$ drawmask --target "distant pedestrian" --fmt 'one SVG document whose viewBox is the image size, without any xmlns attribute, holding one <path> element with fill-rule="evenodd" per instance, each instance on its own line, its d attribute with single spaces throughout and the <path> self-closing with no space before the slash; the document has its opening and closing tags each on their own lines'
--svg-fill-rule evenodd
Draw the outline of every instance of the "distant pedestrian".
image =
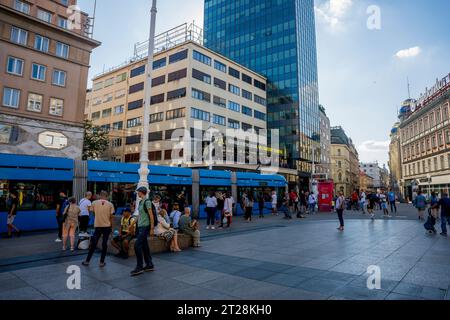
<svg viewBox="0 0 450 320">
<path fill-rule="evenodd" d="M 282 211 L 285 215 L 284 219 L 292 219 L 290 203 L 290 196 L 288 192 L 286 192 L 282 200 L 282 205 L 280 211 Z"/>
<path fill-rule="evenodd" d="M 223 213 L 224 207 L 225 195 L 221 192 L 217 192 L 216 195 L 217 202 L 217 206 L 215 216 L 217 221 L 219 221 L 219 219 L 221 219 Z"/>
<path fill-rule="evenodd" d="M 353 210 L 357 210 L 358 212 L 359 208 L 358 202 L 359 198 L 358 191 L 356 190 L 355 189 L 351 195 L 351 209 Z"/>
<path fill-rule="evenodd" d="M 217 210 L 217 200 L 215 196 L 214 197 L 214 192 L 211 191 L 206 199 L 206 208 L 205 208 L 207 216 L 207 224 L 206 229 L 210 229 L 210 227 L 213 231 L 215 228 L 215 214 Z"/>
<path fill-rule="evenodd" d="M 10 194 L 10 204 L 9 204 L 7 220 L 8 236 L 6 237 L 11 238 L 12 236 L 12 231 L 16 231 L 18 237 L 21 235 L 21 231 L 14 225 L 14 221 L 17 215 L 17 213 L 19 205 L 18 193 L 16 191 L 12 191 Z"/>
<path fill-rule="evenodd" d="M 439 199 L 434 191 L 431 193 L 430 201 L 431 213 L 436 220 L 439 216 L 439 209 L 437 206 Z"/>
<path fill-rule="evenodd" d="M 105 260 L 106 256 L 109 237 L 112 231 L 112 221 L 115 210 L 113 204 L 107 200 L 108 198 L 108 192 L 102 190 L 100 194 L 100 199 L 93 202 L 92 205 L 93 211 L 95 216 L 94 225 L 95 230 L 91 242 L 88 255 L 86 259 L 82 264 L 85 266 L 88 266 L 93 255 L 97 247 L 98 242 L 102 236 L 102 248 L 100 262 L 100 267 L 104 267 L 106 265 Z"/>
<path fill-rule="evenodd" d="M 434 207 L 438 209 L 439 208 L 441 208 L 441 228 L 442 230 L 441 235 L 446 237 L 447 235 L 447 224 L 450 224 L 450 199 L 447 193 L 442 193 L 442 197 Z"/>
<path fill-rule="evenodd" d="M 380 194 L 380 202 L 382 207 L 384 218 L 390 218 L 391 216 L 389 214 L 387 203 L 387 197 L 384 191 L 383 190 Z"/>
<path fill-rule="evenodd" d="M 82 232 L 86 233 L 89 225 L 90 215 L 90 213 L 92 209 L 92 203 L 91 201 L 92 197 L 92 193 L 88 191 L 88 192 L 85 193 L 85 197 L 84 198 L 80 200 L 79 205 L 81 212 L 79 220 L 79 231 Z"/>
<path fill-rule="evenodd" d="M 312 191 L 309 195 L 308 199 L 308 203 L 309 209 L 310 214 L 315 214 L 316 200 L 316 198 L 313 192 Z"/>
<path fill-rule="evenodd" d="M 258 204 L 259 214 L 259 218 L 264 218 L 264 212 L 265 202 L 264 197 L 262 193 L 259 193 L 258 196 Z"/>
<path fill-rule="evenodd" d="M 63 191 L 61 191 L 59 195 L 59 199 L 56 206 L 56 218 L 58 226 L 58 236 L 55 242 L 62 242 L 63 221 L 63 213 L 65 209 L 69 204 L 67 194 Z"/>
<path fill-rule="evenodd" d="M 396 200 L 396 196 L 392 189 L 390 189 L 388 193 L 388 200 L 390 207 L 391 214 L 396 213 L 397 213 Z"/>
<path fill-rule="evenodd" d="M 344 231 L 344 221 L 343 214 L 345 206 L 345 199 L 341 190 L 339 193 L 339 195 L 336 201 L 336 209 L 338 216 L 338 220 L 339 218 L 340 225 L 338 229 L 340 231 Z"/>
<path fill-rule="evenodd" d="M 374 220 L 375 216 L 374 210 L 376 209 L 377 197 L 373 192 L 369 192 L 367 198 L 368 202 L 367 207 L 368 214 L 370 214 L 371 219 Z"/>
<path fill-rule="evenodd" d="M 68 248 L 66 247 L 67 239 L 70 238 L 70 251 L 75 251 L 75 232 L 78 226 L 79 219 L 81 212 L 80 207 L 76 203 L 76 198 L 71 198 L 67 201 L 69 201 L 69 205 L 65 209 L 63 216 L 63 245 L 62 250 L 64 251 Z"/>
<path fill-rule="evenodd" d="M 136 232 L 135 251 L 137 264 L 134 270 L 129 274 L 132 276 L 136 276 L 141 274 L 144 272 L 149 272 L 154 270 L 150 249 L 148 242 L 148 236 L 153 237 L 154 233 L 154 229 L 157 223 L 157 210 L 154 205 L 154 202 L 150 201 L 147 197 L 148 192 L 146 187 L 139 187 L 137 190 L 137 195 L 140 199 L 138 211 L 139 213 L 136 224 Z"/>
<path fill-rule="evenodd" d="M 360 194 L 360 209 L 361 209 L 363 214 L 365 214 L 366 198 L 366 194 L 363 189 Z"/>
<path fill-rule="evenodd" d="M 414 205 L 418 211 L 418 219 L 420 220 L 424 220 L 424 213 L 426 209 L 427 205 L 427 201 L 421 190 L 419 190 L 418 193 L 413 202 Z"/>
<path fill-rule="evenodd" d="M 227 191 L 226 196 L 224 202 L 224 209 L 221 218 L 221 223 L 220 227 L 223 228 L 224 226 L 225 220 L 227 224 L 228 229 L 231 225 L 232 218 L 233 214 L 233 210 L 235 205 L 234 200 L 230 193 L 228 192 Z"/>
<path fill-rule="evenodd" d="M 272 191 L 271 201 L 272 207 L 272 215 L 277 215 L 278 217 L 277 206 L 278 202 L 277 195 L 276 191 Z"/>
<path fill-rule="evenodd" d="M 244 195 L 243 199 L 245 210 L 245 215 L 244 217 L 247 222 L 251 222 L 252 220 L 252 215 L 254 204 L 253 196 L 250 193 L 249 195 L 245 194 Z"/>
<path fill-rule="evenodd" d="M 300 210 L 301 215 L 305 214 L 307 210 L 307 195 L 302 189 L 302 191 L 299 198 Z"/>
</svg>

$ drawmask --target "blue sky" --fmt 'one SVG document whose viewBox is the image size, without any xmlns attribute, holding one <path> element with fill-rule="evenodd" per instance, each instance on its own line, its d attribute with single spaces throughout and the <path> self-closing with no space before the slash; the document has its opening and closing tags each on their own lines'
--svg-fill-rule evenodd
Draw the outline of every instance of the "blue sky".
<svg viewBox="0 0 450 320">
<path fill-rule="evenodd" d="M 333 125 L 341 125 L 352 138 L 360 153 L 360 160 L 386 163 L 388 158 L 387 152 L 390 128 L 396 120 L 397 110 L 401 103 L 407 96 L 407 77 L 409 77 L 412 97 L 417 97 L 427 87 L 433 85 L 437 77 L 442 77 L 450 72 L 450 28 L 448 24 L 448 14 L 450 10 L 450 0 L 316 0 L 316 19 L 320 100 L 325 107 Z M 148 37 L 150 0 L 98 0 L 95 30 L 95 38 L 102 42 L 102 46 L 95 50 L 91 62 L 91 77 L 104 69 L 121 63 L 132 56 L 134 43 L 142 41 Z M 157 33 L 161 32 L 183 23 L 195 20 L 198 25 L 203 26 L 203 0 L 158 0 Z M 367 20 L 372 16 L 367 13 L 368 6 L 376 6 L 380 13 L 380 29 L 370 30 L 367 26 Z M 83 11 L 92 12 L 93 0 L 79 0 L 79 4 Z"/>
</svg>

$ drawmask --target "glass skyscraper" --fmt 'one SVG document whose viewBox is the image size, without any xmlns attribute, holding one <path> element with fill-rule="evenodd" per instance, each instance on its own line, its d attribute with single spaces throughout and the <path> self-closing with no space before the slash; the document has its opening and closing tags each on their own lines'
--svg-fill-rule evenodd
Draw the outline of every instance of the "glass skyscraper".
<svg viewBox="0 0 450 320">
<path fill-rule="evenodd" d="M 312 163 L 320 158 L 320 138 L 319 125 L 320 121 L 318 87 L 314 4 L 314 0 L 205 0 L 204 23 L 204 33 L 205 46 L 226 56 L 268 78 L 267 96 L 268 118 L 268 129 L 280 129 L 280 148 L 283 153 L 279 166 L 298 170 L 298 175 L 288 177 L 291 183 L 297 183 L 306 187 L 312 171 Z"/>
</svg>

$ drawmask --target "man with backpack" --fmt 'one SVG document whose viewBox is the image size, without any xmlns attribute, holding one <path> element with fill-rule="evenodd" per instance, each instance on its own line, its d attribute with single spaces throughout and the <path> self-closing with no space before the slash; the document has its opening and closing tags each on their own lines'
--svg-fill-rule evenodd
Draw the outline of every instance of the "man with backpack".
<svg viewBox="0 0 450 320">
<path fill-rule="evenodd" d="M 424 220 L 424 213 L 427 206 L 427 201 L 421 190 L 419 190 L 418 193 L 413 202 L 413 205 L 417 208 L 418 212 L 418 219 L 420 220 Z"/>
<path fill-rule="evenodd" d="M 137 188 L 137 195 L 141 200 L 139 204 L 139 215 L 137 221 L 136 235 L 135 252 L 137 263 L 136 268 L 129 274 L 132 276 L 137 276 L 145 272 L 154 271 L 154 267 L 147 238 L 154 235 L 154 228 L 158 222 L 156 214 L 157 210 L 152 202 L 147 197 L 147 188 L 143 187 Z"/>
<path fill-rule="evenodd" d="M 447 224 L 450 224 L 450 199 L 447 193 L 442 193 L 442 197 L 434 207 L 434 208 L 438 209 L 441 208 L 441 228 L 442 230 L 441 235 L 446 237 L 447 235 Z"/>
<path fill-rule="evenodd" d="M 56 205 L 56 218 L 58 226 L 58 236 L 55 242 L 62 242 L 63 221 L 63 214 L 65 210 L 65 209 L 69 204 L 68 198 L 65 192 L 61 191 L 59 195 L 59 200 Z"/>
</svg>

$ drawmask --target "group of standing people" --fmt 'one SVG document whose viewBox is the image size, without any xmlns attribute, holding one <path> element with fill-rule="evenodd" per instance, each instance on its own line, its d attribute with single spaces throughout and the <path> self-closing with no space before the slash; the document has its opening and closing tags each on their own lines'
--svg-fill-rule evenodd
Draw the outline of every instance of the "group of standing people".
<svg viewBox="0 0 450 320">
<path fill-rule="evenodd" d="M 430 226 L 431 230 L 434 230 L 434 226 L 436 221 L 440 219 L 441 225 L 441 236 L 447 236 L 447 224 L 450 224 L 450 199 L 448 193 L 445 191 L 440 199 L 435 192 L 432 192 L 428 199 L 421 190 L 419 190 L 417 196 L 414 198 L 413 203 L 414 207 L 418 210 L 418 221 L 424 221 L 425 219 L 424 215 L 427 207 L 429 211 L 429 218 L 427 222 Z"/>
</svg>

